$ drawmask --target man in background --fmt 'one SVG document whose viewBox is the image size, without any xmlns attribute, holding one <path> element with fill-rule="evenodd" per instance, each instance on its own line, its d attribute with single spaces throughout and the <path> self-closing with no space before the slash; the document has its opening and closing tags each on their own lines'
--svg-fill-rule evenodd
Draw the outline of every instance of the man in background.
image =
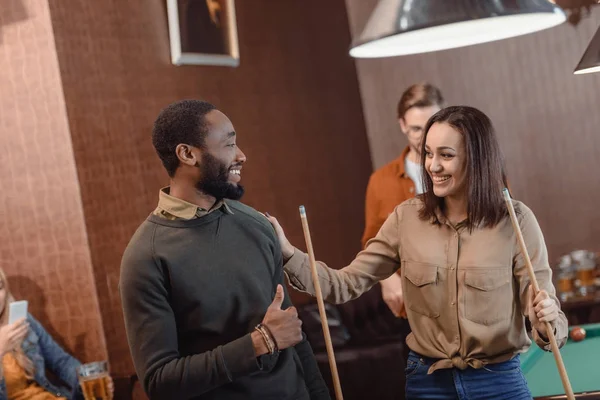
<svg viewBox="0 0 600 400">
<path fill-rule="evenodd" d="M 423 134 L 424 127 L 431 116 L 444 107 L 444 100 L 441 91 L 436 87 L 428 83 L 419 83 L 411 86 L 404 91 L 397 105 L 397 117 L 400 130 L 407 138 L 408 144 L 399 157 L 376 171 L 371 176 L 367 188 L 365 213 L 366 219 L 362 242 L 363 248 L 370 238 L 375 237 L 384 222 L 397 205 L 423 192 L 420 142 Z M 387 279 L 381 282 L 383 299 L 396 317 L 406 318 L 401 282 L 400 271 Z"/>
</svg>

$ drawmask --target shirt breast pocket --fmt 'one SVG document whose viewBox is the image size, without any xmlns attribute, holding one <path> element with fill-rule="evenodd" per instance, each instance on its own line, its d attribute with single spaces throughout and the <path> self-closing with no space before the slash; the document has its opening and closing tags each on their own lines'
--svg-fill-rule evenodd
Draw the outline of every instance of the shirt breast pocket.
<svg viewBox="0 0 600 400">
<path fill-rule="evenodd" d="M 437 287 L 438 277 L 438 269 L 437 265 L 407 261 L 402 262 L 403 287 L 405 303 L 407 308 L 417 313 L 433 318 L 439 317 L 441 297 L 441 294 Z"/>
<path fill-rule="evenodd" d="M 465 270 L 464 303 L 465 315 L 468 320 L 479 324 L 490 325 L 508 319 L 512 316 L 514 299 L 512 283 L 512 269 L 505 267 L 496 267 L 492 268 L 470 269 Z"/>
</svg>

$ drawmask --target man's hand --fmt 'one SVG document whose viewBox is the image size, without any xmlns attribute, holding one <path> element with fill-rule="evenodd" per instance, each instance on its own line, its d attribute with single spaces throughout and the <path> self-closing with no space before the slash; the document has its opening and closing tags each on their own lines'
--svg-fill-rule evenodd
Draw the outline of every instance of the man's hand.
<svg viewBox="0 0 600 400">
<path fill-rule="evenodd" d="M 272 216 L 265 212 L 265 215 L 274 228 L 281 246 L 282 251 L 282 255 L 285 261 L 293 256 L 294 252 L 294 248 L 287 238 L 283 229 L 275 217 Z"/>
<path fill-rule="evenodd" d="M 397 273 L 395 273 L 387 279 L 380 282 L 382 289 L 382 295 L 383 299 L 393 314 L 397 317 L 407 318 L 407 316 L 403 296 L 403 292 L 401 282 L 401 276 Z"/>
<path fill-rule="evenodd" d="M 28 332 L 29 326 L 25 318 L 23 318 L 11 324 L 8 324 L 0 328 L 0 355 L 4 356 L 3 355 L 10 351 L 19 347 Z"/>
<path fill-rule="evenodd" d="M 549 322 L 553 328 L 555 323 L 559 316 L 559 309 L 557 304 L 553 301 L 545 290 L 540 290 L 534 298 L 532 286 L 530 285 L 528 289 L 528 314 L 532 327 L 539 333 L 546 338 L 548 338 L 548 334 L 545 322 Z"/>
<path fill-rule="evenodd" d="M 293 346 L 300 342 L 302 339 L 301 321 L 298 317 L 297 311 L 295 307 L 290 307 L 285 310 L 280 309 L 284 299 L 284 293 L 282 285 L 278 285 L 274 300 L 268 308 L 265 316 L 262 322 L 269 330 L 273 337 L 280 351 L 281 350 Z"/>
<path fill-rule="evenodd" d="M 302 321 L 298 318 L 298 314 L 295 307 L 290 307 L 285 310 L 280 309 L 284 299 L 284 293 L 282 285 L 279 284 L 273 301 L 269 307 L 262 322 L 268 329 L 279 350 L 283 350 L 287 348 L 295 345 L 302 340 L 302 333 L 301 329 Z M 268 353 L 268 349 L 263 337 L 259 332 L 256 331 L 251 334 L 256 356 Z"/>
</svg>

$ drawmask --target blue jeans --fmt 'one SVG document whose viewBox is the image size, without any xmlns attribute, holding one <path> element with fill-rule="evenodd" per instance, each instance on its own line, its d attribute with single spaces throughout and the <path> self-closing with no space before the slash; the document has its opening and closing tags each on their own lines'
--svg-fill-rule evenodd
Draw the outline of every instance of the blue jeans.
<svg viewBox="0 0 600 400">
<path fill-rule="evenodd" d="M 437 370 L 431 374 L 427 374 L 429 368 L 436 360 L 421 356 L 411 351 L 409 355 L 405 372 L 406 378 L 406 399 L 473 400 L 531 400 L 532 396 L 520 368 L 520 360 L 519 355 L 508 361 L 494 364 L 489 364 L 480 369 L 468 368 L 464 370 L 454 368 Z"/>
</svg>

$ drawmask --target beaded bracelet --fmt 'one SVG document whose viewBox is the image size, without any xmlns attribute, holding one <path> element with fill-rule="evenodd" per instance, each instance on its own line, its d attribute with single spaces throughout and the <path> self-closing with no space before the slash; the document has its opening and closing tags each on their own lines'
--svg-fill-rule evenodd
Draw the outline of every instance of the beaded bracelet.
<svg viewBox="0 0 600 400">
<path fill-rule="evenodd" d="M 274 354 L 276 350 L 275 351 L 275 346 L 273 342 L 269 336 L 271 335 L 265 330 L 265 326 L 261 323 L 254 328 L 256 329 L 262 336 L 270 354 Z"/>
<path fill-rule="evenodd" d="M 261 327 L 265 330 L 272 342 L 274 346 L 274 350 L 275 352 L 279 352 L 279 348 L 275 338 L 270 329 L 268 326 L 261 323 Z"/>
</svg>

